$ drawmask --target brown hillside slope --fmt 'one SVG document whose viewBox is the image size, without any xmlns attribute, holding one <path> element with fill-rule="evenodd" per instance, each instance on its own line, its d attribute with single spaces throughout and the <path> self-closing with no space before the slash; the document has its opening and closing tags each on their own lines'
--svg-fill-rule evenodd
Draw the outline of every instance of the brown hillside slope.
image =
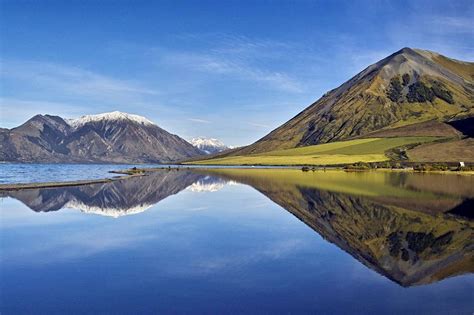
<svg viewBox="0 0 474 315">
<path fill-rule="evenodd" d="M 230 153 L 234 155 L 243 155 L 324 143 L 362 136 L 378 130 L 403 126 L 430 120 L 445 121 L 474 115 L 474 63 L 454 60 L 432 52 L 405 48 L 370 66 L 339 87 L 327 93 L 321 98 L 292 119 L 253 144 Z"/>
</svg>

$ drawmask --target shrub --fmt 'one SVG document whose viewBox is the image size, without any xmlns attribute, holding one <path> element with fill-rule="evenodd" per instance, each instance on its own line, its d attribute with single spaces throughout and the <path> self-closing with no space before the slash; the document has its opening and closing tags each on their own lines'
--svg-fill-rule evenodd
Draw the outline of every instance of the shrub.
<svg viewBox="0 0 474 315">
<path fill-rule="evenodd" d="M 445 171 L 449 169 L 447 164 L 441 163 L 443 164 L 434 164 L 431 166 L 432 170 L 436 170 Z"/>
<path fill-rule="evenodd" d="M 393 77 L 390 81 L 390 88 L 387 94 L 387 97 L 394 102 L 397 102 L 400 98 L 402 96 L 402 92 L 401 94 L 403 88 L 398 77 Z"/>
<path fill-rule="evenodd" d="M 430 166 L 425 164 L 418 164 L 413 167 L 413 168 L 415 171 L 419 171 L 422 172 L 431 170 Z"/>
<path fill-rule="evenodd" d="M 424 83 L 420 82 L 415 82 L 417 83 L 412 84 L 409 86 L 409 90 L 407 95 L 407 99 L 409 103 L 420 102 L 433 101 L 435 97 L 435 95 L 431 88 L 427 87 Z"/>
<path fill-rule="evenodd" d="M 398 162 L 392 165 L 391 166 L 392 169 L 401 169 L 403 168 L 401 164 Z"/>
<path fill-rule="evenodd" d="M 435 164 L 418 164 L 413 167 L 414 170 L 417 171 L 423 172 L 428 171 L 448 171 L 449 169 L 448 165 L 444 163 L 437 163 Z"/>
<path fill-rule="evenodd" d="M 403 74 L 402 78 L 403 86 L 407 86 L 409 84 L 410 80 L 410 75 L 408 73 L 404 73 L 406 74 Z"/>
<path fill-rule="evenodd" d="M 432 86 L 431 89 L 435 96 L 445 101 L 450 104 L 454 104 L 454 100 L 451 92 L 445 88 L 443 84 L 437 81 L 435 81 Z"/>
<path fill-rule="evenodd" d="M 371 168 L 370 165 L 370 164 L 362 162 L 358 162 L 351 165 L 347 165 L 343 168 L 345 169 L 354 170 L 367 170 Z"/>
</svg>

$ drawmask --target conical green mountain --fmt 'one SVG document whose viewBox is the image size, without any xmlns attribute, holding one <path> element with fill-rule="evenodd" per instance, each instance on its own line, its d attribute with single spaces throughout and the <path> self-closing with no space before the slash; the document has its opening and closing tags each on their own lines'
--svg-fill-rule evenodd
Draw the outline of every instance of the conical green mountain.
<svg viewBox="0 0 474 315">
<path fill-rule="evenodd" d="M 430 125 L 431 132 L 439 133 L 438 128 L 451 129 L 442 123 L 474 115 L 474 63 L 455 60 L 430 51 L 407 48 L 403 49 L 370 66 L 337 88 L 330 91 L 314 103 L 290 120 L 250 146 L 234 151 L 234 155 L 241 155 L 266 152 L 279 149 L 285 149 L 362 137 L 377 131 L 392 129 L 434 120 L 439 126 Z M 454 129 L 446 131 L 452 133 Z M 413 135 L 408 132 L 407 136 Z"/>
</svg>

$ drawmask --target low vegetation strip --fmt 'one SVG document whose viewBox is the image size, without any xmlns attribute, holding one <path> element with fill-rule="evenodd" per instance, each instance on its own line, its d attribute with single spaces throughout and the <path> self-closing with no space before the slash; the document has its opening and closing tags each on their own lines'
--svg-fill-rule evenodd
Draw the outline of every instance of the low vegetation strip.
<svg viewBox="0 0 474 315">
<path fill-rule="evenodd" d="M 282 165 L 332 165 L 345 164 L 357 162 L 363 162 L 367 163 L 383 161 L 388 159 L 385 155 L 381 154 L 351 155 L 340 155 L 336 154 L 332 155 L 326 155 L 322 154 L 322 155 L 282 156 L 242 156 L 228 157 L 216 159 L 192 162 L 192 164 L 205 165 L 273 165 L 277 166 Z"/>
<path fill-rule="evenodd" d="M 440 139 L 439 137 L 398 137 L 396 138 L 371 138 L 343 141 L 325 144 L 282 150 L 273 151 L 259 154 L 242 156 L 231 156 L 207 160 L 189 162 L 189 164 L 210 165 L 330 165 L 347 164 L 359 162 L 369 163 L 386 161 L 389 159 L 384 153 L 391 149 L 408 145 L 431 142 Z"/>
</svg>

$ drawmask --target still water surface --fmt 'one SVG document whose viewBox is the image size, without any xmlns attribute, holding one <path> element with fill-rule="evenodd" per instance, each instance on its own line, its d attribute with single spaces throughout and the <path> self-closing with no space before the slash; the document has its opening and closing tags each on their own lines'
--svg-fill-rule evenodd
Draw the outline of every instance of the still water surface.
<svg viewBox="0 0 474 315">
<path fill-rule="evenodd" d="M 118 175 L 110 173 L 110 171 L 125 169 L 133 167 L 138 165 L 120 164 L 63 164 L 59 163 L 53 164 L 37 164 L 33 163 L 29 164 L 21 163 L 0 163 L 0 184 L 11 183 L 53 182 L 54 181 L 69 181 L 89 179 L 94 179 L 109 178 Z M 151 167 L 152 165 L 146 166 Z"/>
<path fill-rule="evenodd" d="M 87 312 L 92 313 L 329 313 L 471 314 L 474 309 L 473 216 L 474 178 L 470 176 L 369 172 L 351 173 L 336 171 L 304 173 L 298 170 L 215 170 L 161 171 L 147 176 L 108 183 L 65 188 L 37 189 L 1 193 L 0 250 L 0 310 L 2 314 Z"/>
</svg>

